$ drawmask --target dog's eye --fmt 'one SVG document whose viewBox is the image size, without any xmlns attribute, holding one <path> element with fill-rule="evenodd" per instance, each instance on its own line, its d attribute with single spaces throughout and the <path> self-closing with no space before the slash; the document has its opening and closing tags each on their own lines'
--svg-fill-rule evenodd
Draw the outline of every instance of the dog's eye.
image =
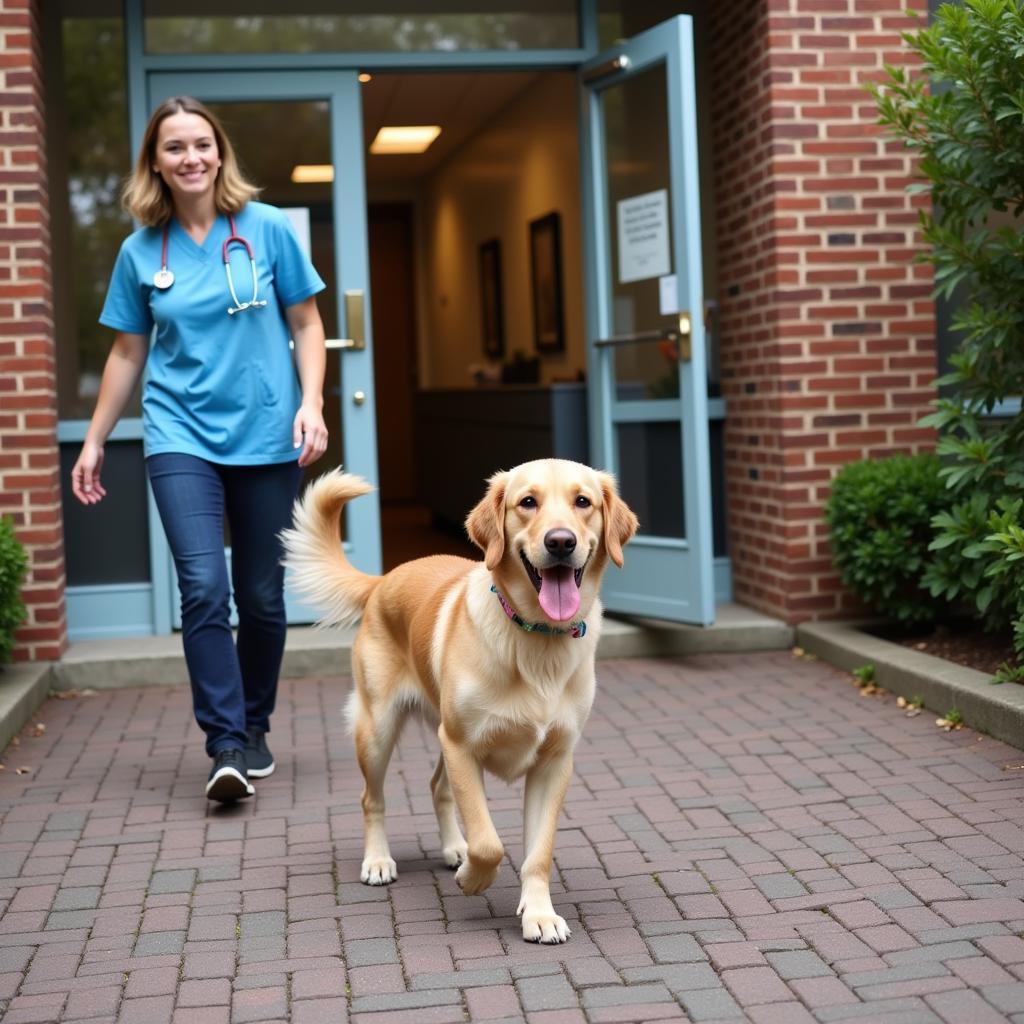
<svg viewBox="0 0 1024 1024">
<path fill-rule="evenodd" d="M 582 494 L 577 496 L 575 503 L 576 507 L 581 508 L 586 508 L 591 507 L 592 503 L 589 498 Z"/>
<path fill-rule="evenodd" d="M 522 508 L 531 509 L 537 507 L 537 500 L 531 495 L 527 495 L 520 500 L 519 505 Z"/>
</svg>

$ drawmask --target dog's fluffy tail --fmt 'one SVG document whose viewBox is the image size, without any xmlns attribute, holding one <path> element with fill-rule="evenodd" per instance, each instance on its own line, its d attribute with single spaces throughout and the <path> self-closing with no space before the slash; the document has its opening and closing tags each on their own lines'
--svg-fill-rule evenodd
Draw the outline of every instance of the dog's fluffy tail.
<svg viewBox="0 0 1024 1024">
<path fill-rule="evenodd" d="M 345 556 L 340 538 L 339 525 L 342 509 L 347 502 L 374 489 L 365 480 L 337 469 L 327 473 L 313 482 L 295 503 L 292 528 L 282 531 L 281 538 L 285 550 L 284 563 L 292 574 L 292 582 L 298 592 L 315 606 L 324 610 L 319 624 L 344 626 L 353 624 L 360 618 L 373 591 L 383 577 L 365 574 L 352 566 Z"/>
</svg>

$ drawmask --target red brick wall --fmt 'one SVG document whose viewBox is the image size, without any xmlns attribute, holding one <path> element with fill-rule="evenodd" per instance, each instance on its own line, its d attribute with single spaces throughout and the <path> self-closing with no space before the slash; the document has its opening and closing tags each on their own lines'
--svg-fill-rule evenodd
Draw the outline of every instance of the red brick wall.
<svg viewBox="0 0 1024 1024">
<path fill-rule="evenodd" d="M 50 258 L 40 41 L 35 4 L 27 0 L 0 0 L 0 281 L 0 513 L 13 516 L 17 534 L 29 555 L 29 572 L 23 592 L 29 618 L 18 633 L 14 660 L 57 659 L 66 646 L 63 543 L 58 451 L 55 353 L 50 278 Z"/>
<path fill-rule="evenodd" d="M 736 600 L 792 621 L 840 614 L 850 603 L 831 564 L 822 510 L 834 472 L 848 461 L 932 447 L 933 434 L 914 425 L 928 409 L 936 373 L 935 326 L 930 267 L 912 262 L 919 246 L 916 204 L 903 190 L 912 172 L 910 157 L 882 134 L 866 82 L 883 78 L 883 63 L 908 63 L 900 32 L 915 25 L 904 13 L 908 7 L 927 12 L 921 0 L 738 0 L 712 7 L 712 99 L 723 389 L 727 401 L 726 464 L 730 551 Z"/>
</svg>

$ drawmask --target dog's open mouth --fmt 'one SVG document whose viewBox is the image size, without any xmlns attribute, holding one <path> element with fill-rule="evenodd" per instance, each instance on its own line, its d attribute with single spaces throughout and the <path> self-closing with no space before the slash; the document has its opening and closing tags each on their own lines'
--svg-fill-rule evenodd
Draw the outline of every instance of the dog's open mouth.
<svg viewBox="0 0 1024 1024">
<path fill-rule="evenodd" d="M 556 621 L 569 621 L 578 612 L 580 604 L 580 588 L 586 566 L 576 569 L 569 565 L 557 564 L 539 569 L 528 560 L 524 552 L 519 552 L 528 576 L 538 593 L 538 601 L 542 609 L 549 618 Z"/>
</svg>

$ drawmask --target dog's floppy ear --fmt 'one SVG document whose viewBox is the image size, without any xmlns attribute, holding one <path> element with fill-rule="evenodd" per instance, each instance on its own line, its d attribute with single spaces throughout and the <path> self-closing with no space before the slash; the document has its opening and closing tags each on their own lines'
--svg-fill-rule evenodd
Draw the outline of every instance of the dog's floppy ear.
<svg viewBox="0 0 1024 1024">
<path fill-rule="evenodd" d="M 610 473 L 598 473 L 603 497 L 603 519 L 604 541 L 607 552 L 615 565 L 621 568 L 623 564 L 623 553 L 622 548 L 635 534 L 639 525 L 637 517 L 619 496 L 615 479 Z"/>
<path fill-rule="evenodd" d="M 484 497 L 468 515 L 465 524 L 467 532 L 472 541 L 484 551 L 487 570 L 495 569 L 503 557 L 505 545 L 504 508 L 506 487 L 508 476 L 508 472 L 500 472 L 490 477 L 488 490 Z"/>
</svg>

